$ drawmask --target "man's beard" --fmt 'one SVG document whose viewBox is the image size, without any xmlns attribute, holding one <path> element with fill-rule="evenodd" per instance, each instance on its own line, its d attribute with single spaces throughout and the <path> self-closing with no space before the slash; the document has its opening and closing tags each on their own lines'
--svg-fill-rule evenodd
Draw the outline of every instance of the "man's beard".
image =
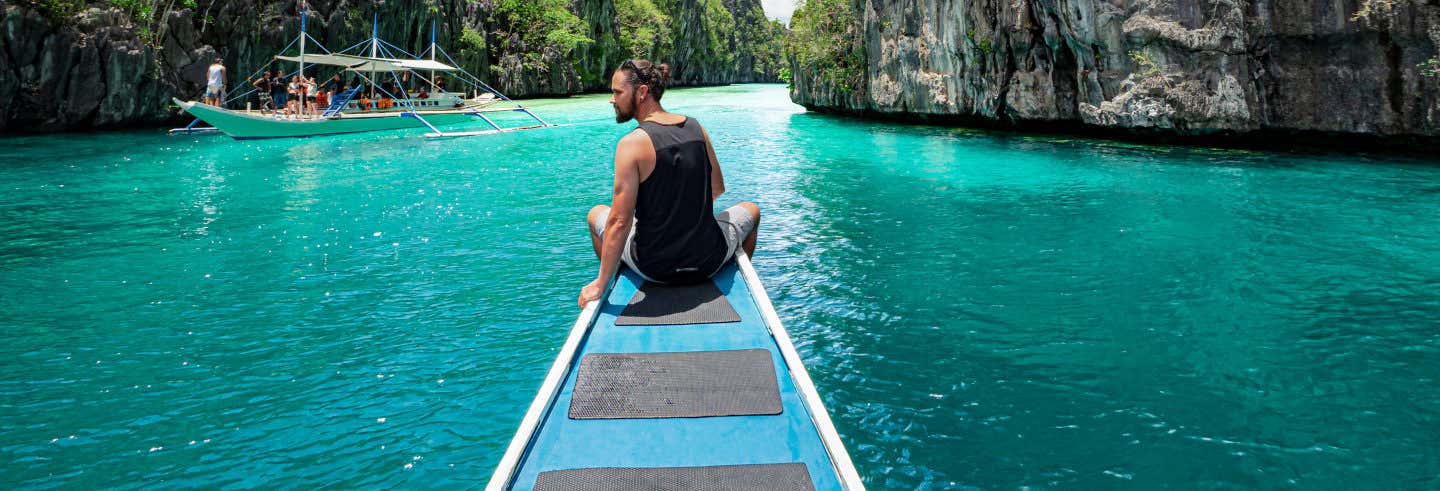
<svg viewBox="0 0 1440 491">
<path fill-rule="evenodd" d="M 635 101 L 633 95 L 630 99 L 630 109 L 628 112 L 622 111 L 620 103 L 615 105 L 616 119 L 617 124 L 622 124 L 628 122 L 634 118 Z"/>
</svg>

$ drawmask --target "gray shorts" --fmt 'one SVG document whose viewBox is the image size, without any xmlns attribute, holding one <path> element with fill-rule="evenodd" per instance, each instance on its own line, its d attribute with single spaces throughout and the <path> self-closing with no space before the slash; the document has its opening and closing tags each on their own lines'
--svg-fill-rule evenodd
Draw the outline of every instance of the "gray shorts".
<svg viewBox="0 0 1440 491">
<path fill-rule="evenodd" d="M 720 226 L 727 245 L 727 260 L 735 254 L 745 239 L 755 230 L 756 224 L 749 212 L 738 204 L 717 213 L 715 217 Z M 633 223 L 621 254 L 621 262 L 648 281 L 654 281 L 643 274 L 635 264 L 632 247 L 636 231 Z M 596 223 L 592 225 L 591 230 L 597 237 L 602 237 L 610 210 L 607 205 L 600 214 Z"/>
</svg>

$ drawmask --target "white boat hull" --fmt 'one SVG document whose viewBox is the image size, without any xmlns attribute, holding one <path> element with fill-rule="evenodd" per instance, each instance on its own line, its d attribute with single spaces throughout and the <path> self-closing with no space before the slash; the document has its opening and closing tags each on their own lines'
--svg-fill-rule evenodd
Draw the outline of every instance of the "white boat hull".
<svg viewBox="0 0 1440 491">
<path fill-rule="evenodd" d="M 269 116 L 227 110 L 201 103 L 175 100 L 174 102 L 189 113 L 234 138 L 239 139 L 302 137 L 413 128 L 425 128 L 425 124 L 403 112 L 394 112 L 361 114 L 347 113 L 336 117 L 298 120 L 294 119 L 281 119 Z M 429 113 L 420 110 L 419 114 L 435 127 L 469 121 L 473 116 L 460 112 L 450 111 Z"/>
</svg>

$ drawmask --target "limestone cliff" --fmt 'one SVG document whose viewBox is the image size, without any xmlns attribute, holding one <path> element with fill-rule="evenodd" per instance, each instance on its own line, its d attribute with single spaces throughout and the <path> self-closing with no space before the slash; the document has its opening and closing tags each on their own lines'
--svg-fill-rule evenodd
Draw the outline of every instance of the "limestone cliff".
<svg viewBox="0 0 1440 491">
<path fill-rule="evenodd" d="M 673 63 L 679 84 L 708 84 L 779 80 L 779 29 L 764 18 L 757 0 L 308 0 L 309 34 L 334 51 L 369 37 L 372 16 L 379 15 L 381 38 L 416 52 L 428 44 L 431 20 L 438 21 L 438 41 L 462 66 L 512 98 L 606 90 L 608 72 L 622 60 L 640 55 Z M 243 89 L 243 78 L 264 66 L 299 32 L 299 2 L 250 0 L 180 0 L 172 2 L 140 2 L 65 0 L 24 0 L 0 3 L 0 102 L 0 134 L 163 123 L 178 118 L 169 98 L 197 99 L 203 91 L 204 71 L 214 57 L 223 57 L 231 79 L 230 90 Z M 660 23 L 668 37 L 643 44 L 628 40 L 631 31 L 617 21 L 617 4 L 630 12 L 637 3 L 655 11 L 649 23 Z M 557 18 L 556 11 L 506 16 L 507 9 L 526 11 L 539 4 L 557 6 L 579 26 L 568 40 L 556 43 L 547 31 L 560 28 L 539 24 Z M 743 37 L 754 32 L 767 33 L 768 45 Z M 638 54 L 626 44 L 653 47 Z"/>
<path fill-rule="evenodd" d="M 1335 0 L 1011 0 L 810 0 L 795 16 L 786 52 L 793 73 L 792 100 L 814 109 L 877 115 L 965 119 L 1001 124 L 1082 127 L 1176 135 L 1300 133 L 1364 134 L 1422 140 L 1440 134 L 1440 78 L 1434 62 L 1440 42 L 1440 3 L 1435 0 Z M 827 50 L 815 46 L 815 39 L 847 39 L 852 44 Z M 1369 7 L 1367 19 L 1355 19 L 1355 13 Z M 846 58 L 854 59 L 854 70 L 846 71 Z M 846 24 L 832 21 L 849 14 Z"/>
</svg>

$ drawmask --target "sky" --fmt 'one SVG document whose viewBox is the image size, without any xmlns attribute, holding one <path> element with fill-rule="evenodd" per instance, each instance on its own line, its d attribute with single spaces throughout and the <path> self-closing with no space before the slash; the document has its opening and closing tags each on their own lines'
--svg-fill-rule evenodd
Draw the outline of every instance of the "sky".
<svg viewBox="0 0 1440 491">
<path fill-rule="evenodd" d="M 797 0 L 761 0 L 763 9 L 769 18 L 779 20 L 788 25 Z"/>
</svg>

